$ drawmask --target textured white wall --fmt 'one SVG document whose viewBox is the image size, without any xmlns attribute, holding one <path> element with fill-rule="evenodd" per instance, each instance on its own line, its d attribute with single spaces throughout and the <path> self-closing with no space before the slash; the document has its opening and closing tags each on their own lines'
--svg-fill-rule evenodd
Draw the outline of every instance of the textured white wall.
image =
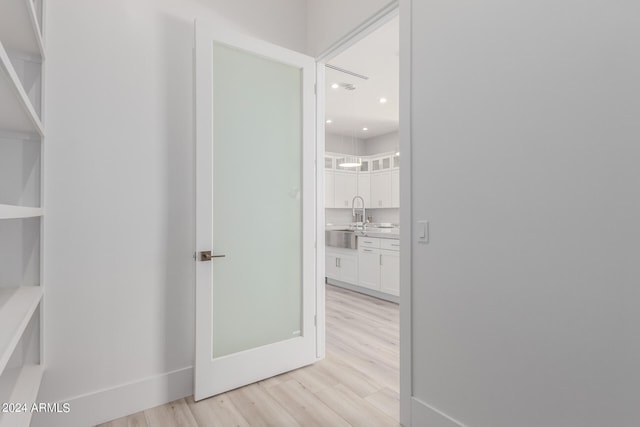
<svg viewBox="0 0 640 427">
<path fill-rule="evenodd" d="M 513 2 L 504 0 L 475 1 L 412 0 L 412 218 L 430 220 L 430 244 L 413 243 L 413 390 L 416 398 L 471 427 L 566 427 L 637 426 L 640 397 L 640 262 L 640 167 L 640 48 L 640 2 L 583 0 Z"/>
<path fill-rule="evenodd" d="M 193 21 L 197 16 L 217 25 L 224 25 L 298 51 L 304 51 L 306 44 L 306 3 L 300 0 L 212 0 L 153 0 L 94 2 L 59 0 L 47 2 L 47 79 L 46 222 L 46 372 L 40 396 L 41 401 L 66 400 L 193 365 L 194 329 L 194 168 L 192 59 Z M 59 425 L 72 425 L 80 421 L 61 421 Z M 40 417 L 40 425 L 53 425 Z M 104 402 L 107 413 L 113 403 Z M 72 413 L 84 410 L 77 406 Z"/>
</svg>

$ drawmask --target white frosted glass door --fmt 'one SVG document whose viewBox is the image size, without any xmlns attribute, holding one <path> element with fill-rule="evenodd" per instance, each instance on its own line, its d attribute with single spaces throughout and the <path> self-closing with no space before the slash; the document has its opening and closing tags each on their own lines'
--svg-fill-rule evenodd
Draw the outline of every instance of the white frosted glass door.
<svg viewBox="0 0 640 427">
<path fill-rule="evenodd" d="M 213 276 L 213 356 L 218 357 L 298 336 L 301 332 L 302 294 L 302 257 L 301 158 L 302 138 L 301 107 L 302 69 L 217 43 L 213 44 L 213 250 L 227 256 L 214 261 Z"/>
<path fill-rule="evenodd" d="M 253 39 L 238 35 L 214 34 L 196 29 L 196 110 L 197 204 L 196 365 L 196 400 L 311 363 L 315 360 L 316 333 L 314 319 L 316 309 L 314 265 L 315 201 L 316 197 L 314 176 L 315 146 L 313 130 L 313 88 L 314 62 L 311 58 Z"/>
</svg>

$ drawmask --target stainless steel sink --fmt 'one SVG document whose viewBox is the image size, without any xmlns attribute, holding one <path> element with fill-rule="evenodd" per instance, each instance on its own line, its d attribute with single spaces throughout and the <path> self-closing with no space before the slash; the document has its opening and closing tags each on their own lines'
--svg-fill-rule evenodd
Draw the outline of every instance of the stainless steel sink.
<svg viewBox="0 0 640 427">
<path fill-rule="evenodd" d="M 346 230 L 325 230 L 325 245 L 333 247 L 353 249 L 357 249 L 357 237 L 356 233 L 352 230 L 344 229 Z"/>
</svg>

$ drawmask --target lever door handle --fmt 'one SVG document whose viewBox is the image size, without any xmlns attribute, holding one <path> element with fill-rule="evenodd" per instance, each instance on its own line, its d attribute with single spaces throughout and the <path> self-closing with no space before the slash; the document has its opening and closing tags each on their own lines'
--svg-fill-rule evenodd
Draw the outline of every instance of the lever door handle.
<svg viewBox="0 0 640 427">
<path fill-rule="evenodd" d="M 212 252 L 210 251 L 203 251 L 201 252 L 200 253 L 200 261 L 210 261 L 214 258 L 220 258 L 225 257 L 227 256 L 223 254 L 217 255 L 212 255 Z"/>
</svg>

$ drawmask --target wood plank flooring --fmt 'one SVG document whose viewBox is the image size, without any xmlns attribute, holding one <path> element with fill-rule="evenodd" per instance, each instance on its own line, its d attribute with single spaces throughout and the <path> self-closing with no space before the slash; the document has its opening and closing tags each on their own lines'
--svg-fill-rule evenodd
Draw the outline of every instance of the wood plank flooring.
<svg viewBox="0 0 640 427">
<path fill-rule="evenodd" d="M 339 288 L 327 285 L 326 318 L 327 327 L 326 338 L 327 350 L 325 359 L 313 365 L 290 372 L 198 402 L 189 397 L 103 424 L 98 427 L 248 427 L 298 427 L 356 427 L 399 426 L 399 314 L 398 305 Z"/>
</svg>

